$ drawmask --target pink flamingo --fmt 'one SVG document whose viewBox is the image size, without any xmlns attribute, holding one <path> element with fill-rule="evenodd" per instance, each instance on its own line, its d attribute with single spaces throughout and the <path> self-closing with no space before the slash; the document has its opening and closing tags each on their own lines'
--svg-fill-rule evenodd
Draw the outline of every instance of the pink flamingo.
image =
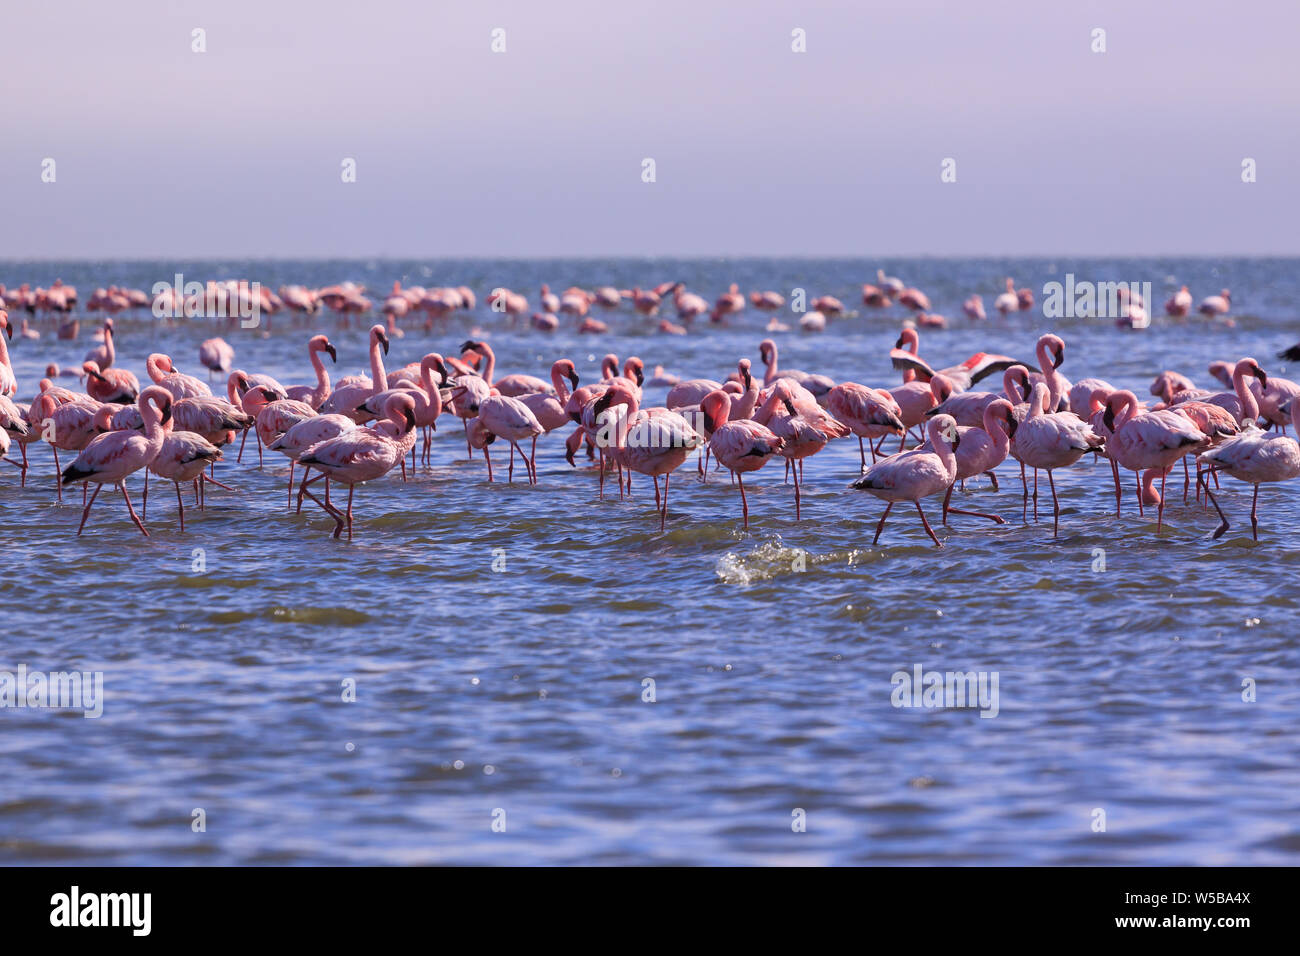
<svg viewBox="0 0 1300 956">
<path fill-rule="evenodd" d="M 957 478 L 957 461 L 954 447 L 960 444 L 956 422 L 951 416 L 941 415 L 931 418 L 927 425 L 929 450 L 919 448 L 893 455 L 871 465 L 864 474 L 850 485 L 853 489 L 866 491 L 887 502 L 873 539 L 873 545 L 878 542 L 888 515 L 894 504 L 903 501 L 913 501 L 924 528 L 936 547 L 943 547 L 927 520 L 920 504 L 921 499 L 946 491 Z"/>
<path fill-rule="evenodd" d="M 212 395 L 211 389 L 200 379 L 179 372 L 175 367 L 170 357 L 162 353 L 151 353 L 146 360 L 146 371 L 153 382 L 166 389 L 177 399 Z"/>
<path fill-rule="evenodd" d="M 1233 391 L 1214 393 L 1207 395 L 1189 391 L 1180 392 L 1173 396 L 1171 407 L 1176 408 L 1182 401 L 1199 400 L 1223 407 L 1231 413 L 1239 423 L 1253 422 L 1259 417 L 1260 409 L 1259 402 L 1245 381 L 1247 375 L 1254 376 L 1264 387 L 1268 386 L 1268 377 L 1255 358 L 1247 357 L 1236 362 L 1232 375 Z"/>
<path fill-rule="evenodd" d="M 1060 508 L 1054 485 L 1053 470 L 1075 464 L 1084 453 L 1100 448 L 1103 442 L 1086 423 L 1071 413 L 1049 413 L 1049 386 L 1042 381 L 1034 385 L 1030 398 L 1028 415 L 1017 428 L 1013 439 L 1016 456 L 1022 463 L 1036 469 L 1041 468 L 1047 471 L 1054 502 L 1054 536 L 1058 533 Z M 1035 516 L 1037 516 L 1037 478 L 1035 474 Z"/>
<path fill-rule="evenodd" d="M 359 427 L 351 418 L 336 414 L 319 414 L 313 417 L 304 419 L 290 428 L 268 445 L 268 449 L 278 451 L 290 460 L 290 470 L 288 482 L 288 505 L 292 508 L 293 496 L 294 468 L 303 453 L 313 446 L 337 437 Z M 311 483 L 306 475 L 311 468 L 304 466 L 303 487 L 299 495 L 299 512 L 306 485 Z M 326 498 L 328 502 L 328 478 Z"/>
<path fill-rule="evenodd" d="M 300 464 L 314 468 L 332 480 L 346 484 L 349 491 L 346 513 L 326 502 L 319 501 L 309 490 L 304 493 L 337 521 L 333 536 L 337 539 L 346 525 L 350 542 L 352 538 L 353 497 L 355 485 L 382 477 L 404 460 L 406 449 L 400 440 L 414 429 L 414 400 L 408 393 L 398 393 L 390 397 L 386 409 L 388 417 L 371 428 L 357 428 L 310 447 L 298 459 Z M 381 374 L 376 376 L 376 382 L 385 380 Z"/>
<path fill-rule="evenodd" d="M 1183 391 L 1197 390 L 1193 381 L 1180 373 L 1168 369 L 1158 374 L 1150 388 L 1150 394 L 1158 397 L 1166 404 L 1170 404 L 1176 394 Z M 1106 391 L 1114 391 L 1111 387 Z"/>
<path fill-rule="evenodd" d="M 1014 435 L 1018 424 L 1011 403 L 1005 399 L 997 398 L 984 407 L 982 427 L 957 427 L 957 440 L 953 446 L 957 464 L 956 481 L 948 487 L 943 504 L 943 524 L 947 524 L 948 514 L 953 513 L 986 518 L 998 524 L 1006 523 L 1004 519 L 994 514 L 950 507 L 950 500 L 956 483 L 983 474 L 989 476 L 996 491 L 997 485 L 994 469 L 1006 459 L 1010 445 L 1010 437 Z M 920 450 L 928 450 L 924 444 Z"/>
<path fill-rule="evenodd" d="M 12 339 L 13 331 L 7 312 L 0 309 L 0 330 L 3 330 L 4 335 L 0 336 L 0 396 L 9 397 L 17 394 L 17 383 L 5 339 Z"/>
<path fill-rule="evenodd" d="M 779 370 L 779 353 L 776 343 L 771 339 L 764 339 L 759 345 L 760 359 L 766 366 L 764 385 L 768 387 L 779 379 L 788 379 L 796 382 L 813 395 L 818 404 L 825 405 L 830 390 L 835 387 L 836 382 L 828 376 L 789 369 Z"/>
<path fill-rule="evenodd" d="M 769 428 L 775 435 L 783 440 L 779 453 L 789 464 L 793 477 L 797 521 L 801 519 L 802 460 L 824 449 L 831 439 L 845 436 L 850 433 L 849 428 L 827 413 L 806 396 L 804 402 L 799 402 L 795 390 L 799 387 L 788 380 L 779 380 L 772 387 L 762 407 L 754 416 L 754 421 Z"/>
<path fill-rule="evenodd" d="M 867 469 L 863 439 L 875 440 L 890 434 L 904 434 L 905 426 L 902 420 L 902 409 L 886 389 L 872 389 L 854 382 L 846 382 L 832 388 L 828 394 L 826 409 L 859 438 L 861 470 Z M 876 462 L 876 451 L 873 443 L 872 462 Z"/>
<path fill-rule="evenodd" d="M 862 300 L 864 305 L 873 308 L 887 308 L 893 304 L 888 292 L 872 284 L 863 284 L 862 289 Z"/>
<path fill-rule="evenodd" d="M 983 320 L 987 318 L 982 297 L 976 293 L 972 293 L 963 303 L 963 311 L 966 316 L 973 320 Z"/>
<path fill-rule="evenodd" d="M 103 371 L 92 361 L 86 361 L 81 368 L 87 373 L 86 389 L 91 398 L 104 403 L 125 404 L 134 403 L 140 393 L 140 385 L 134 374 L 122 368 L 113 368 Z"/>
<path fill-rule="evenodd" d="M 202 484 L 205 478 L 204 470 L 212 464 L 223 459 L 221 450 L 198 434 L 181 430 L 175 431 L 169 429 L 159 451 L 148 467 L 142 507 L 142 511 L 147 507 L 148 471 L 166 480 L 173 480 L 177 497 L 179 530 L 184 533 L 184 507 L 180 486 L 181 481 L 192 483 L 197 505 L 201 510 L 203 506 Z"/>
<path fill-rule="evenodd" d="M 325 335 L 316 335 L 309 339 L 307 346 L 309 360 L 316 376 L 316 385 L 295 385 L 285 388 L 286 396 L 290 399 L 307 403 L 313 408 L 319 410 L 331 394 L 331 383 L 329 374 L 320 357 L 321 352 L 329 354 L 332 362 L 337 363 L 337 353 L 335 348 Z"/>
<path fill-rule="evenodd" d="M 1020 301 L 1015 289 L 1013 279 L 1009 277 L 1005 281 L 1005 291 L 997 296 L 994 302 L 994 307 L 1004 316 L 1011 312 L 1020 311 Z"/>
<path fill-rule="evenodd" d="M 94 482 L 96 487 L 84 509 L 78 532 L 80 536 L 96 499 L 104 484 L 114 484 L 120 489 L 132 520 L 145 537 L 148 533 L 132 506 L 124 482 L 126 477 L 150 464 L 160 451 L 165 438 L 162 427 L 163 417 L 169 414 L 173 398 L 168 390 L 150 385 L 140 396 L 139 402 L 145 434 L 122 431 L 104 433 L 91 440 L 61 476 L 64 486 L 79 482 Z"/>
<path fill-rule="evenodd" d="M 371 327 L 369 334 L 369 356 L 371 371 L 371 377 L 358 376 L 350 380 L 344 378 L 321 405 L 319 411 L 328 414 L 344 414 L 360 424 L 370 420 L 370 416 L 362 407 L 366 399 L 384 390 L 387 386 L 387 379 L 384 369 L 383 357 L 389 351 L 389 337 L 384 326 L 377 324 Z"/>
<path fill-rule="evenodd" d="M 115 360 L 114 326 L 112 318 L 105 318 L 102 332 L 103 338 L 101 344 L 89 350 L 83 358 L 83 362 L 95 362 L 100 371 L 106 371 L 112 367 Z"/>
<path fill-rule="evenodd" d="M 538 483 L 534 460 L 520 448 L 518 442 L 526 440 L 532 440 L 535 455 L 535 439 L 545 431 L 528 406 L 518 399 L 502 395 L 494 388 L 478 405 L 478 418 L 486 429 L 493 434 L 510 442 L 511 450 L 508 481 L 512 482 L 514 453 L 516 449 L 524 459 L 530 484 Z M 489 469 L 489 481 L 492 480 L 490 458 L 484 449 Z"/>
<path fill-rule="evenodd" d="M 1231 303 L 1231 295 L 1229 290 L 1224 288 L 1219 295 L 1206 297 L 1199 305 L 1198 310 L 1201 314 L 1212 317 L 1226 314 L 1230 311 Z"/>
<path fill-rule="evenodd" d="M 539 300 L 540 306 L 544 312 L 552 314 L 558 313 L 560 308 L 560 297 L 551 291 L 547 284 L 542 284 L 540 291 Z"/>
<path fill-rule="evenodd" d="M 1209 439 L 1187 416 L 1176 410 L 1140 411 L 1136 395 L 1130 391 L 1120 389 L 1109 396 L 1102 420 L 1112 433 L 1105 442 L 1108 455 L 1119 465 L 1136 473 L 1150 469 L 1160 474 L 1161 482 L 1157 531 L 1162 528 L 1164 500 L 1165 477 L 1175 463 L 1189 453 L 1194 454 L 1209 444 Z M 1142 493 L 1139 487 L 1138 497 L 1140 511 L 1142 506 Z"/>
<path fill-rule="evenodd" d="M 741 313 L 745 306 L 745 300 L 736 283 L 731 283 L 728 292 L 719 296 L 710 315 L 711 322 L 722 322 L 727 316 Z"/>
<path fill-rule="evenodd" d="M 1198 461 L 1216 472 L 1221 471 L 1229 476 L 1253 485 L 1251 519 L 1253 539 L 1258 540 L 1257 504 L 1260 483 L 1288 481 L 1300 476 L 1300 444 L 1290 437 L 1279 434 L 1268 434 L 1248 425 L 1239 435 L 1200 455 Z M 1219 514 L 1222 523 L 1212 536 L 1216 539 L 1229 529 L 1229 524 L 1221 509 L 1209 490 L 1208 485 L 1203 487 Z M 1293 401 L 1290 411 L 1293 418 L 1300 409 Z M 1206 475 L 1200 475 L 1197 481 L 1204 484 Z"/>
<path fill-rule="evenodd" d="M 625 414 L 621 420 L 613 422 L 613 456 L 620 466 L 653 478 L 661 522 L 660 531 L 665 531 L 670 476 L 704 441 L 683 417 L 665 409 L 640 411 L 636 393 L 621 382 L 613 385 L 595 402 L 595 414 L 601 418 L 615 405 L 624 406 Z M 661 504 L 658 477 L 665 477 Z"/>
<path fill-rule="evenodd" d="M 1166 315 L 1173 317 L 1182 317 L 1188 315 L 1192 308 L 1193 300 L 1187 285 L 1182 285 L 1180 290 L 1172 295 L 1165 304 Z"/>
<path fill-rule="evenodd" d="M 233 362 L 235 353 L 233 348 L 223 339 L 218 337 L 207 339 L 200 343 L 198 353 L 199 363 L 208 369 L 210 379 L 212 372 L 223 373 L 228 373 Z"/>
<path fill-rule="evenodd" d="M 533 392 L 553 393 L 552 384 L 538 377 L 524 374 L 514 374 L 506 376 L 499 380 L 494 380 L 496 364 L 495 353 L 486 342 L 470 340 L 461 345 L 462 357 L 465 352 L 474 352 L 483 356 L 486 364 L 482 374 L 483 380 L 490 386 L 495 386 L 503 397 L 516 397 Z"/>
<path fill-rule="evenodd" d="M 896 295 L 900 305 L 917 312 L 929 312 L 931 308 L 930 301 L 926 295 L 917 288 L 906 288 Z"/>
<path fill-rule="evenodd" d="M 729 410 L 731 401 L 726 392 L 719 389 L 706 395 L 700 406 L 706 430 L 709 434 L 708 447 L 715 458 L 732 473 L 738 483 L 742 500 L 743 528 L 748 528 L 748 506 L 743 484 L 743 474 L 758 470 L 769 460 L 780 453 L 784 440 L 776 435 L 768 428 L 752 420 L 729 420 Z"/>
<path fill-rule="evenodd" d="M 760 292 L 756 291 L 751 293 L 750 298 L 751 304 L 761 311 L 777 311 L 784 307 L 785 299 L 780 293 L 773 291 Z"/>
</svg>

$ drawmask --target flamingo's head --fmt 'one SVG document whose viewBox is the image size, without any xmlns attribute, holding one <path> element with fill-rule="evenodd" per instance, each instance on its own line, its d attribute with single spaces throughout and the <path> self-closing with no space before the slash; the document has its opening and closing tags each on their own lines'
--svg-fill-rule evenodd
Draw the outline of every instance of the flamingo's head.
<svg viewBox="0 0 1300 956">
<path fill-rule="evenodd" d="M 760 359 L 764 365 L 771 366 L 776 349 L 775 342 L 770 339 L 766 339 L 761 342 L 759 347 Z"/>
<path fill-rule="evenodd" d="M 309 343 L 309 349 L 313 351 L 323 351 L 330 355 L 332 361 L 337 363 L 337 353 L 335 348 L 325 335 L 317 335 L 312 338 Z"/>
<path fill-rule="evenodd" d="M 1041 353 L 1046 353 L 1052 357 L 1052 368 L 1055 369 L 1060 367 L 1064 360 L 1064 343 L 1062 339 L 1054 334 L 1048 333 L 1039 338 L 1038 346 Z"/>
<path fill-rule="evenodd" d="M 1239 360 L 1233 374 L 1243 376 L 1247 374 L 1253 375 L 1261 384 L 1261 386 L 1267 387 L 1268 383 L 1267 375 L 1254 358 L 1247 357 Z"/>
<path fill-rule="evenodd" d="M 750 360 L 746 358 L 741 358 L 738 363 L 738 369 L 740 374 L 746 391 L 752 386 L 752 377 L 750 372 L 751 366 Z"/>
<path fill-rule="evenodd" d="M 941 440 L 947 443 L 955 453 L 960 443 L 960 435 L 956 420 L 950 415 L 942 414 L 933 417 L 928 427 L 929 435 L 933 443 L 937 444 L 937 440 Z"/>
<path fill-rule="evenodd" d="M 579 386 L 580 380 L 573 361 L 569 359 L 560 359 L 555 362 L 552 368 L 553 373 L 557 373 L 569 379 L 571 384 L 571 388 L 576 390 Z"/>
<path fill-rule="evenodd" d="M 644 383 L 644 362 L 638 357 L 633 356 L 628 359 L 624 366 L 624 376 L 636 382 L 638 388 L 642 387 Z"/>
</svg>

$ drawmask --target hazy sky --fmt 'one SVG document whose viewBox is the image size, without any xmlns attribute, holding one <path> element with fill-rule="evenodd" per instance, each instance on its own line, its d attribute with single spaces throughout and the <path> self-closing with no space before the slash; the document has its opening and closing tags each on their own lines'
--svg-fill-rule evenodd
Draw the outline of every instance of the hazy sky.
<svg viewBox="0 0 1300 956">
<path fill-rule="evenodd" d="M 645 0 L 283 2 L 279 0 L 51 0 L 0 6 L 0 257 L 499 255 L 1300 254 L 1300 72 L 1295 51 L 1300 5 L 1290 0 L 1119 0 L 1115 2 L 874 0 Z M 957 183 L 940 183 L 940 163 L 955 158 Z M 1245 156 L 1257 160 L 1257 183 L 1240 180 Z M 356 159 L 357 182 L 340 181 L 344 157 Z M 791 52 L 793 29 L 806 30 L 807 53 Z M 505 29 L 506 53 L 491 52 L 493 28 Z M 206 30 L 206 53 L 190 50 L 195 27 Z M 1105 28 L 1107 53 L 1090 50 L 1096 27 Z M 56 183 L 40 181 L 46 157 L 56 160 Z M 655 159 L 657 182 L 641 182 L 645 157 Z"/>
</svg>

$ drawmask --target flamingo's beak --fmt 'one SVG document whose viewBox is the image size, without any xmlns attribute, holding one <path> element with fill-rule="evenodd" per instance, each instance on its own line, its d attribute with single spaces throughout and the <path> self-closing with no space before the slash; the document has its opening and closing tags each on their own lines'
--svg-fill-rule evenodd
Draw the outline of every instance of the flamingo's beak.
<svg viewBox="0 0 1300 956">
<path fill-rule="evenodd" d="M 573 391 L 579 387 L 580 378 L 576 370 L 568 372 L 568 377 L 571 383 Z"/>
<path fill-rule="evenodd" d="M 335 348 L 331 343 L 327 343 L 323 349 L 330 355 L 331 359 L 334 363 L 337 363 L 337 353 Z"/>
<path fill-rule="evenodd" d="M 381 345 L 385 356 L 388 356 L 390 344 L 389 338 L 386 332 L 380 334 L 379 339 Z"/>
<path fill-rule="evenodd" d="M 1062 345 L 1058 347 L 1056 356 L 1053 365 L 1053 369 L 1059 368 L 1059 366 L 1064 362 L 1064 346 Z"/>
<path fill-rule="evenodd" d="M 1103 415 L 1103 423 L 1107 429 L 1113 431 L 1114 427 L 1114 419 L 1113 408 L 1108 404 Z"/>
<path fill-rule="evenodd" d="M 1255 366 L 1252 370 L 1252 374 L 1259 380 L 1262 386 L 1267 387 L 1268 382 L 1267 375 L 1262 368 Z"/>
</svg>

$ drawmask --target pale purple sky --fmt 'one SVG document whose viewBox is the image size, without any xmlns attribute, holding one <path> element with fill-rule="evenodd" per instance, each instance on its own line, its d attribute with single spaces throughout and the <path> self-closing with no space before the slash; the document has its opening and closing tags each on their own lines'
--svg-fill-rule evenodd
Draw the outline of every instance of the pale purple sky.
<svg viewBox="0 0 1300 956">
<path fill-rule="evenodd" d="M 71 1 L 0 7 L 0 257 L 725 255 L 1300 254 L 1300 84 L 1295 51 L 1300 5 L 1286 0 L 1060 2 L 683 0 L 636 2 L 237 0 Z M 957 184 L 939 182 L 944 157 L 957 160 Z M 340 182 L 343 157 L 357 160 L 357 183 Z M 1090 52 L 1092 28 L 1106 29 L 1107 53 Z M 1258 182 L 1241 182 L 1242 158 L 1257 160 Z M 491 30 L 505 28 L 507 53 L 491 53 Z M 641 182 L 642 158 L 656 159 L 657 183 Z M 206 29 L 207 53 L 190 52 L 194 27 Z M 791 30 L 806 30 L 807 53 L 791 52 Z M 39 179 L 45 156 L 57 162 L 57 183 Z"/>
</svg>

